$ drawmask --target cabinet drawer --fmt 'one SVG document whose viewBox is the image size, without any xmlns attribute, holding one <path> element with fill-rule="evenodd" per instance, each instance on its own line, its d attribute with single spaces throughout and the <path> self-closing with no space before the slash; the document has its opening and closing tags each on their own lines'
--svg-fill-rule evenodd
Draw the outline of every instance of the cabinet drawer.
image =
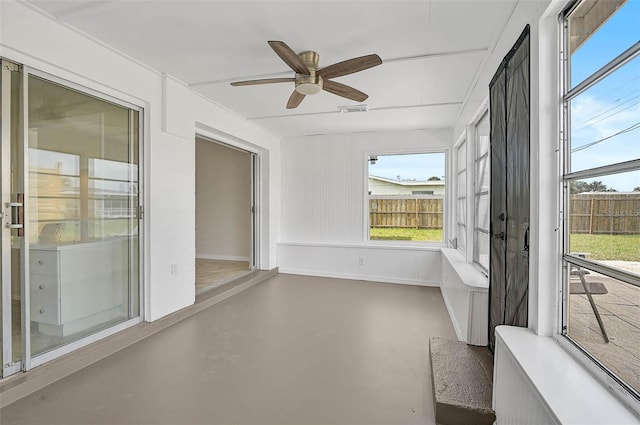
<svg viewBox="0 0 640 425">
<path fill-rule="evenodd" d="M 60 324 L 60 294 L 57 276 L 40 275 L 31 273 L 30 276 L 30 312 L 31 320 L 42 323 L 56 325 Z"/>
<path fill-rule="evenodd" d="M 29 262 L 30 266 L 30 272 L 43 275 L 58 276 L 58 261 L 59 257 L 57 251 L 47 251 L 35 250 L 31 249 L 30 252 Z"/>
</svg>

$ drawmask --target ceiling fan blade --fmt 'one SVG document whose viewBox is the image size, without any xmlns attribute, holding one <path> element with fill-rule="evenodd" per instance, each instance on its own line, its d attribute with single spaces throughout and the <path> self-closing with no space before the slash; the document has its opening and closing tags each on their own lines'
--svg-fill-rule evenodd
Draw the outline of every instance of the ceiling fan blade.
<svg viewBox="0 0 640 425">
<path fill-rule="evenodd" d="M 285 43 L 281 41 L 268 41 L 269 44 L 279 57 L 294 71 L 299 74 L 310 75 L 310 71 L 295 52 Z"/>
<path fill-rule="evenodd" d="M 318 75 L 325 79 L 338 77 L 361 71 L 378 65 L 382 64 L 381 58 L 376 54 L 368 55 L 347 60 L 326 67 L 318 71 Z"/>
<path fill-rule="evenodd" d="M 305 95 L 301 94 L 295 90 L 294 90 L 289 99 L 286 108 L 289 109 L 293 109 L 299 106 L 299 105 L 305 97 Z"/>
<path fill-rule="evenodd" d="M 289 82 L 294 82 L 296 78 L 273 78 L 269 79 L 264 79 L 250 80 L 234 82 L 230 82 L 232 86 L 237 86 L 256 85 L 276 83 Z"/>
<path fill-rule="evenodd" d="M 346 85 L 333 81 L 328 80 L 324 80 L 323 85 L 323 90 L 324 90 L 337 95 L 343 97 L 356 101 L 361 102 L 367 99 L 368 95 L 356 89 Z"/>
</svg>

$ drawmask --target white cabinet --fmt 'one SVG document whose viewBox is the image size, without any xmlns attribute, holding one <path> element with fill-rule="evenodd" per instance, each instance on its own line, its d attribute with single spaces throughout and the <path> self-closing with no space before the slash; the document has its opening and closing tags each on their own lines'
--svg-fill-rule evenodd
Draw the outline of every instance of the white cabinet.
<svg viewBox="0 0 640 425">
<path fill-rule="evenodd" d="M 127 238 L 114 238 L 114 239 L 92 242 L 30 247 L 30 272 L 31 320 L 38 323 L 39 331 L 51 335 L 64 336 L 105 322 L 127 314 L 129 274 L 129 247 Z"/>
</svg>

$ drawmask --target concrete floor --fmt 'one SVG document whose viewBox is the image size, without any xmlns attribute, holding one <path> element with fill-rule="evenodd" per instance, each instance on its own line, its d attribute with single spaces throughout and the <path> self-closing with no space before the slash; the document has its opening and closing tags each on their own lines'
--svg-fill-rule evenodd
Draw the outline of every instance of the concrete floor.
<svg viewBox="0 0 640 425">
<path fill-rule="evenodd" d="M 0 411 L 1 424 L 365 424 L 434 424 L 428 352 L 429 336 L 438 336 L 455 339 L 455 334 L 438 287 L 434 288 L 286 275 L 278 275 L 185 319 L 168 328 L 7 406 Z"/>
</svg>

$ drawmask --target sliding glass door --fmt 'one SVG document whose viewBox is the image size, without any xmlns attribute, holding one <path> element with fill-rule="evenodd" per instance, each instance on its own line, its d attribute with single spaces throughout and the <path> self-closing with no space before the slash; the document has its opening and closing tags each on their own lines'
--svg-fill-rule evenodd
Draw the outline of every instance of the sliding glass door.
<svg viewBox="0 0 640 425">
<path fill-rule="evenodd" d="M 18 82 L 12 93 L 6 94 L 3 86 L 3 102 L 17 105 L 11 118 L 16 122 L 15 131 L 3 140 L 3 205 L 9 205 L 5 210 L 2 251 L 3 365 L 9 366 L 6 349 L 10 326 L 13 337 L 11 350 L 22 360 L 22 370 L 44 362 L 107 333 L 115 327 L 138 321 L 140 313 L 139 226 L 140 197 L 139 110 L 125 104 L 81 91 L 37 74 L 13 70 L 8 78 Z M 5 323 L 5 309 L 11 309 L 11 324 Z"/>
</svg>

